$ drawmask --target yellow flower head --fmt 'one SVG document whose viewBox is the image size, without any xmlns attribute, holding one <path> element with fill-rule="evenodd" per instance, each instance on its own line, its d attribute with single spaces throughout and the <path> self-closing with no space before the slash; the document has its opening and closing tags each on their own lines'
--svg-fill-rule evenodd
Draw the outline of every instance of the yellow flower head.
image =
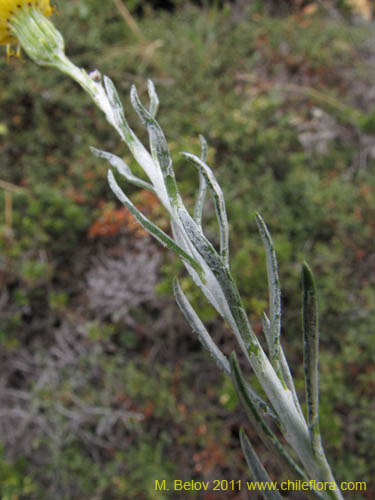
<svg viewBox="0 0 375 500">
<path fill-rule="evenodd" d="M 53 10 L 50 4 L 50 0 L 0 0 L 0 45 L 7 45 L 13 43 L 17 43 L 17 39 L 12 29 L 11 24 L 12 18 L 23 9 L 36 8 L 40 10 L 45 17 L 51 16 Z"/>
<path fill-rule="evenodd" d="M 20 56 L 21 47 L 33 62 L 42 66 L 48 66 L 56 68 L 72 77 L 76 81 L 89 93 L 97 104 L 102 108 L 109 118 L 113 120 L 112 113 L 106 93 L 101 83 L 97 82 L 83 70 L 75 66 L 65 55 L 64 38 L 48 18 L 55 10 L 50 4 L 50 0 L 0 0 L 0 45 L 7 45 L 7 56 Z M 17 52 L 11 49 L 11 44 L 18 44 Z"/>
</svg>

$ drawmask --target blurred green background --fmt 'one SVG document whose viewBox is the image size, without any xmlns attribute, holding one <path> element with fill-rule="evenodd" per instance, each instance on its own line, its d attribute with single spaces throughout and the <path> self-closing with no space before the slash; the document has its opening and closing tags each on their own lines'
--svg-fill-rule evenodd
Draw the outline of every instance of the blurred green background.
<svg viewBox="0 0 375 500">
<path fill-rule="evenodd" d="M 139 169 L 97 108 L 76 84 L 55 71 L 17 60 L 0 59 L 0 454 L 0 500 L 156 500 L 183 496 L 154 491 L 154 479 L 235 480 L 248 478 L 237 436 L 240 425 L 247 425 L 230 384 L 204 352 L 181 317 L 171 293 L 171 279 L 183 267 L 141 231 L 114 198 L 106 183 L 106 164 L 90 155 L 90 144 L 122 156 L 139 174 Z M 260 314 L 268 307 L 264 254 L 252 214 L 257 209 L 267 222 L 277 249 L 283 295 L 283 343 L 303 399 L 300 268 L 305 258 L 316 274 L 321 310 L 321 426 L 327 453 L 338 481 L 368 481 L 368 491 L 347 498 L 372 498 L 374 417 L 373 330 L 373 287 L 375 281 L 373 171 L 375 156 L 375 28 L 344 1 L 325 2 L 275 1 L 194 2 L 182 1 L 156 2 L 122 1 L 75 0 L 58 2 L 54 22 L 64 35 L 68 54 L 77 65 L 109 75 L 121 93 L 130 124 L 143 140 L 147 137 L 129 103 L 129 87 L 135 82 L 142 99 L 147 100 L 146 79 L 154 80 L 161 103 L 158 118 L 169 143 L 179 183 L 187 205 L 192 207 L 197 186 L 196 172 L 179 156 L 179 151 L 199 152 L 199 133 L 209 142 L 209 160 L 225 193 L 231 232 L 231 265 L 256 333 L 261 337 Z M 229 353 L 234 345 L 229 332 L 183 274 L 182 284 L 223 351 Z M 154 197 L 126 185 L 134 203 L 167 231 L 168 220 Z M 273 479 L 284 477 L 278 463 L 259 444 L 258 449 Z M 246 491 L 194 494 L 197 499 L 246 499 Z M 213 206 L 206 204 L 205 228 L 214 243 L 218 238 Z"/>
</svg>

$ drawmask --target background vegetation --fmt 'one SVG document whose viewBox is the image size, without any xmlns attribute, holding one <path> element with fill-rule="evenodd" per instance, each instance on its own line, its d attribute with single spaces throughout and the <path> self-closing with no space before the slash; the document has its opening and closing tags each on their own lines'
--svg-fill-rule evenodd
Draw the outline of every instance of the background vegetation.
<svg viewBox="0 0 375 500">
<path fill-rule="evenodd" d="M 74 83 L 52 70 L 13 60 L 8 64 L 0 58 L 0 443 L 0 500 L 162 499 L 170 496 L 154 491 L 154 479 L 248 479 L 236 434 L 245 420 L 229 383 L 217 371 L 183 321 L 171 296 L 171 279 L 182 267 L 146 236 L 116 202 L 106 183 L 106 166 L 89 153 L 90 144 L 132 160 L 99 111 Z M 124 100 L 130 123 L 144 137 L 128 101 L 129 86 L 134 82 L 145 99 L 147 77 L 155 81 L 161 102 L 159 119 L 169 142 L 182 192 L 193 203 L 197 180 L 194 171 L 179 157 L 179 151 L 199 152 L 199 132 L 210 142 L 209 159 L 225 192 L 231 229 L 232 266 L 256 333 L 261 334 L 260 313 L 267 308 L 264 254 L 251 211 L 258 210 L 268 222 L 278 253 L 283 295 L 283 341 L 300 388 L 303 392 L 299 275 L 301 260 L 306 259 L 316 273 L 321 305 L 321 381 L 322 433 L 338 481 L 368 481 L 369 492 L 349 498 L 373 498 L 373 400 L 375 386 L 371 358 L 371 316 L 375 267 L 373 248 L 374 221 L 371 170 L 375 161 L 375 37 L 373 23 L 365 23 L 343 2 L 297 2 L 169 2 L 167 11 L 155 2 L 127 1 L 134 24 L 129 24 L 119 1 L 78 0 L 58 3 L 58 14 L 53 18 L 67 40 L 67 51 L 75 63 L 88 69 L 98 68 L 113 78 Z M 232 349 L 231 336 L 186 278 L 182 283 L 225 352 Z M 167 229 L 167 219 L 154 197 L 128 186 L 134 202 Z M 246 499 L 244 492 L 194 494 L 197 499 Z M 283 473 L 266 450 L 259 449 L 275 480 Z M 215 239 L 213 207 L 208 206 L 207 232 Z"/>
</svg>

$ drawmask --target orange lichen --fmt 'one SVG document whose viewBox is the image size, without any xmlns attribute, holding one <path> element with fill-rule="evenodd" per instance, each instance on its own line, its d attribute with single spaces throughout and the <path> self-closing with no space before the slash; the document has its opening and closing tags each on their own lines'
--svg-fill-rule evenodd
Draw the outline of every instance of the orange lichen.
<svg viewBox="0 0 375 500">
<path fill-rule="evenodd" d="M 88 232 L 88 237 L 93 238 L 98 236 L 105 237 L 109 237 L 118 234 L 124 227 L 136 237 L 143 237 L 147 235 L 147 233 L 137 222 L 126 208 L 117 209 L 110 209 L 106 208 L 101 215 L 91 226 Z"/>
</svg>

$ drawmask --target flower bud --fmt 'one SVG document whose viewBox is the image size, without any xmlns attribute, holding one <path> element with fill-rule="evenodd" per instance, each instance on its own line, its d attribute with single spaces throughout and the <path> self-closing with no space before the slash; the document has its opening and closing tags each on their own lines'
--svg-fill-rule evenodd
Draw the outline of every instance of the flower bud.
<svg viewBox="0 0 375 500">
<path fill-rule="evenodd" d="M 48 65 L 57 66 L 65 56 L 64 53 L 64 39 L 60 33 L 38 7 L 33 7 L 25 6 L 14 13 L 9 22 L 11 31 L 30 58 L 39 65 Z"/>
</svg>

